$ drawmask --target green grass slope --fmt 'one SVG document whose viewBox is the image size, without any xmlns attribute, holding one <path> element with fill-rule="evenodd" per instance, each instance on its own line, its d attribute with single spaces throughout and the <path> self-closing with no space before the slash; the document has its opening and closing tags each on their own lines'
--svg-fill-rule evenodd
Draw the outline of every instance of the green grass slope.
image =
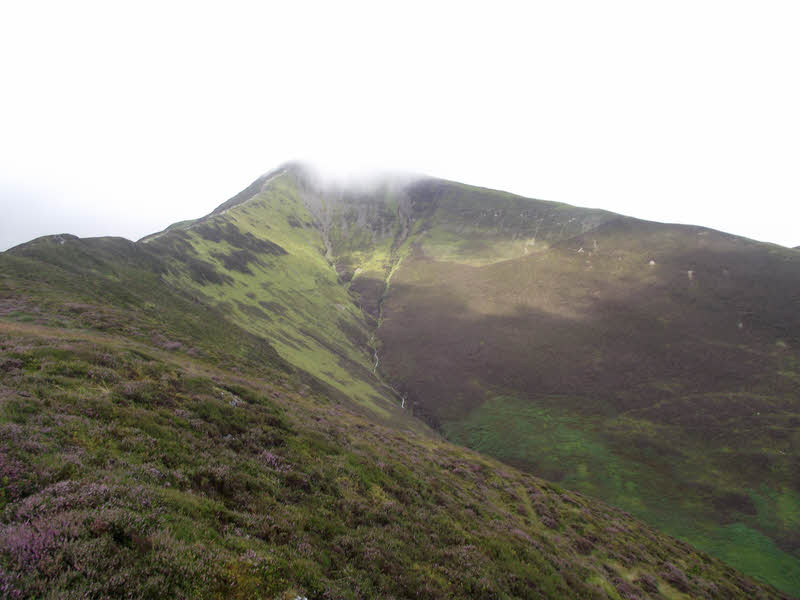
<svg viewBox="0 0 800 600">
<path fill-rule="evenodd" d="M 263 177 L 208 216 L 145 238 L 142 242 L 148 251 L 164 258 L 168 266 L 163 279 L 175 288 L 224 313 L 228 319 L 250 332 L 266 339 L 286 361 L 310 374 L 346 398 L 388 421 L 400 417 L 399 401 L 374 373 L 371 328 L 326 256 L 326 241 L 321 224 L 312 213 L 314 202 L 304 189 L 294 169 L 282 168 Z"/>
<path fill-rule="evenodd" d="M 391 424 L 336 392 L 307 386 L 308 376 L 287 364 L 264 340 L 162 279 L 177 276 L 145 246 L 116 239 L 78 240 L 58 237 L 40 240 L 0 255 L 0 594 L 6 598 L 355 598 L 786 598 L 782 594 L 612 508 L 440 439 L 401 414 Z"/>
<path fill-rule="evenodd" d="M 796 251 L 695 227 L 663 225 L 436 180 L 421 180 L 387 194 L 330 196 L 336 202 L 329 225 L 333 259 L 367 312 L 377 316 L 380 369 L 418 414 L 453 439 L 529 471 L 609 501 L 773 584 L 800 595 L 800 399 L 800 258 Z"/>
<path fill-rule="evenodd" d="M 234 368 L 241 363 L 267 365 L 287 371 L 292 369 L 266 341 L 226 321 L 222 313 L 166 285 L 163 280 L 168 268 L 164 262 L 141 246 L 120 238 L 79 239 L 72 236 L 48 236 L 19 246 L 2 254 L 0 290 L 3 294 L 0 315 L 17 321 L 62 328 L 87 328 L 112 334 L 123 335 L 139 342 L 215 361 L 223 368 Z"/>
</svg>

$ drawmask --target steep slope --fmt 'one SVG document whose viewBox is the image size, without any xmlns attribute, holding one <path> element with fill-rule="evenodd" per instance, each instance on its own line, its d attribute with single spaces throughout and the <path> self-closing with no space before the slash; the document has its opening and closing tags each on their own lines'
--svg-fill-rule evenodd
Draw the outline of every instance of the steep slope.
<svg viewBox="0 0 800 600">
<path fill-rule="evenodd" d="M 268 339 L 282 357 L 294 366 L 304 370 L 346 398 L 386 420 L 398 418 L 402 411 L 394 394 L 373 372 L 372 330 L 326 257 L 324 229 L 312 213 L 313 205 L 304 195 L 295 170 L 286 166 L 264 176 L 206 217 L 180 224 L 142 240 L 149 251 L 166 259 L 168 268 L 164 278 L 170 285 L 225 313 L 227 318 L 254 334 Z"/>
<path fill-rule="evenodd" d="M 398 405 L 412 410 L 450 438 L 537 474 L 613 503 L 755 575 L 800 595 L 800 457 L 797 450 L 800 274 L 797 252 L 696 227 L 664 225 L 427 178 L 389 178 L 358 186 L 323 185 L 302 165 L 287 165 L 259 179 L 204 219 L 185 222 L 144 240 L 153 253 L 168 257 L 167 282 L 221 311 L 246 330 L 270 340 L 280 356 L 384 420 L 398 419 Z"/>
<path fill-rule="evenodd" d="M 370 598 L 781 598 L 785 596 L 609 507 L 437 438 L 399 412 L 391 427 L 379 424 L 383 417 L 327 387 L 330 394 L 311 389 L 308 375 L 290 366 L 260 337 L 248 332 L 223 313 L 166 282 L 179 282 L 188 256 L 161 261 L 149 245 L 111 238 L 83 240 L 58 236 L 36 241 L 0 255 L 0 585 L 4 598 L 165 597 L 204 598 Z M 195 260 L 208 262 L 218 245 L 205 250 L 196 246 Z"/>
<path fill-rule="evenodd" d="M 607 500 L 787 590 L 800 594 L 800 400 L 800 258 L 795 251 L 698 227 L 664 225 L 426 178 L 395 189 L 390 195 L 327 192 L 332 260 L 367 312 L 379 318 L 380 370 L 407 399 L 405 404 L 452 439 L 530 471 Z"/>
</svg>

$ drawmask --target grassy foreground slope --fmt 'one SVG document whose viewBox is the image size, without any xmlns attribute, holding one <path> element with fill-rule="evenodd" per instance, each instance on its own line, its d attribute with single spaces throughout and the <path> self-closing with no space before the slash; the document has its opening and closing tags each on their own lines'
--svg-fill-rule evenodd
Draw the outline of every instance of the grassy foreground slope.
<svg viewBox="0 0 800 600">
<path fill-rule="evenodd" d="M 341 197 L 331 225 L 334 260 L 367 311 L 379 317 L 380 368 L 414 410 L 452 439 L 524 469 L 609 501 L 771 583 L 800 595 L 800 256 L 796 251 L 695 227 L 658 224 L 436 180 L 421 180 L 403 188 L 390 198 Z"/>
<path fill-rule="evenodd" d="M 169 268 L 144 247 L 115 239 L 78 240 L 55 236 L 0 255 L 0 593 L 7 598 L 293 598 L 299 594 L 311 598 L 783 598 L 780 593 L 614 509 L 437 438 L 401 415 L 390 428 L 367 408 L 311 389 L 308 376 L 287 364 L 264 342 L 215 310 L 162 282 Z"/>
</svg>

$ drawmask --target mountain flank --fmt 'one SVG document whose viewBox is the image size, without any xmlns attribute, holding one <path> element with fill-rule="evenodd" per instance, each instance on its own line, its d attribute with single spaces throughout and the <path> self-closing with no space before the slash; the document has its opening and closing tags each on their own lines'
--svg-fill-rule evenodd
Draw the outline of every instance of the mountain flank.
<svg viewBox="0 0 800 600">
<path fill-rule="evenodd" d="M 340 196 L 332 227 L 336 268 L 354 276 L 349 284 L 368 314 L 377 315 L 382 372 L 417 414 L 449 438 L 500 458 L 508 463 L 608 501 L 743 568 L 796 591 L 800 582 L 800 460 L 798 449 L 800 370 L 800 258 L 794 251 L 698 227 L 652 223 L 608 213 L 531 200 L 451 182 L 424 180 L 404 189 L 414 210 L 402 248 L 386 252 L 385 217 L 386 200 L 365 211 L 362 200 Z"/>
<path fill-rule="evenodd" d="M 796 252 L 698 227 L 666 225 L 424 177 L 392 177 L 357 186 L 324 184 L 304 165 L 288 164 L 265 175 L 205 217 L 178 223 L 136 243 L 118 238 L 79 239 L 65 234 L 40 238 L 0 254 L 0 506 L 0 585 L 7 597 L 60 596 L 286 597 L 775 598 L 800 593 L 800 467 L 798 431 L 800 263 Z"/>
</svg>

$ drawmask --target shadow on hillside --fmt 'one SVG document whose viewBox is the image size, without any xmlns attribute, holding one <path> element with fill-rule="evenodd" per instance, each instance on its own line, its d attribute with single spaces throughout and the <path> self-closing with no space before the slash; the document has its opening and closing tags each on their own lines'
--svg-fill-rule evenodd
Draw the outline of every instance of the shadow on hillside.
<svg viewBox="0 0 800 600">
<path fill-rule="evenodd" d="M 482 268 L 417 259 L 397 273 L 384 304 L 384 321 L 378 333 L 383 343 L 383 366 L 433 422 L 466 413 L 482 401 L 487 387 L 514 390 L 526 397 L 559 394 L 589 396 L 620 411 L 651 405 L 678 394 L 722 392 L 791 393 L 796 387 L 794 380 L 777 374 L 794 359 L 800 334 L 800 265 L 770 255 L 749 258 L 741 253 L 707 250 L 660 256 L 656 275 L 636 281 L 605 275 L 601 257 L 594 272 L 580 273 L 571 281 L 559 281 L 549 290 L 546 278 L 574 258 L 563 252 L 556 263 L 543 267 L 530 258 Z M 415 279 L 403 276 L 414 271 Z M 567 316 L 558 315 L 560 305 Z"/>
</svg>

